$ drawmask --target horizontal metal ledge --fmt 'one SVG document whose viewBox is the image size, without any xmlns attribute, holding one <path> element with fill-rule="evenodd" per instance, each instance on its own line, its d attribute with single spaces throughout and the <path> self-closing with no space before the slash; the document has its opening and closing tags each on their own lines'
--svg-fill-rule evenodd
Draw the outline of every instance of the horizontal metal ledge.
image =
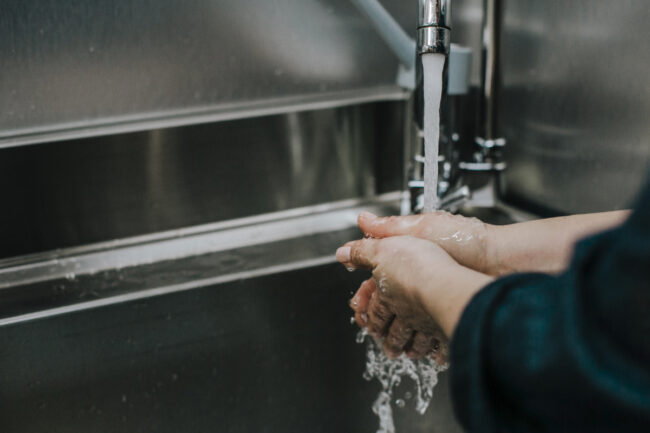
<svg viewBox="0 0 650 433">
<path fill-rule="evenodd" d="M 356 227 L 358 214 L 365 209 L 381 215 L 398 211 L 400 193 L 396 192 L 366 200 L 350 200 L 203 226 L 53 252 L 5 261 L 0 269 L 0 325 L 7 325 L 102 306 L 239 280 L 334 262 L 334 250 L 343 243 L 361 235 Z"/>
<path fill-rule="evenodd" d="M 409 97 L 409 92 L 395 85 L 341 92 L 271 99 L 267 100 L 175 111 L 106 118 L 83 122 L 51 125 L 27 130 L 5 131 L 0 134 L 0 149 L 68 140 L 144 131 L 163 128 L 176 127 L 223 121 L 315 110 L 328 109 L 374 102 L 404 100 Z"/>
<path fill-rule="evenodd" d="M 329 264 L 336 262 L 335 255 L 326 256 L 262 268 L 249 271 L 239 272 L 208 278 L 190 281 L 182 283 L 148 289 L 82 302 L 62 306 L 0 319 L 0 327 L 13 325 L 97 308 L 159 296 L 205 287 L 229 283 L 235 281 L 254 278 Z"/>
<path fill-rule="evenodd" d="M 222 251 L 355 227 L 358 214 L 369 207 L 398 203 L 402 193 L 393 192 L 370 199 L 352 199 L 227 221 L 95 244 L 9 259 L 0 261 L 0 289 L 54 279 L 95 273 L 109 269 L 119 269 L 131 266 L 143 265 Z"/>
</svg>

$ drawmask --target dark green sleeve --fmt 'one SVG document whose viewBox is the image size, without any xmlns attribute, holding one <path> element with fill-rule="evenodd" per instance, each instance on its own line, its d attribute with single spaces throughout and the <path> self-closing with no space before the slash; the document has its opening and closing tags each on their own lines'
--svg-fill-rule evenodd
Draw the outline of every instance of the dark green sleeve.
<svg viewBox="0 0 650 433">
<path fill-rule="evenodd" d="M 452 395 L 457 416 L 468 432 L 529 431 L 584 432 L 650 432 L 650 190 L 647 190 L 631 218 L 621 227 L 579 242 L 571 267 L 563 275 L 519 274 L 500 279 L 486 287 L 473 299 L 464 313 L 452 341 L 451 356 Z"/>
</svg>

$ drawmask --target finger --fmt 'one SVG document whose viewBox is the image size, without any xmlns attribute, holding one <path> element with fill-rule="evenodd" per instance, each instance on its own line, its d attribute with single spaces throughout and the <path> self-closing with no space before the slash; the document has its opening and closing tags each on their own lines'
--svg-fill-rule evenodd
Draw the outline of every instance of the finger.
<svg viewBox="0 0 650 433">
<path fill-rule="evenodd" d="M 410 345 L 406 350 L 407 357 L 414 359 L 418 359 L 422 358 L 426 356 L 433 351 L 435 347 L 440 345 L 439 341 L 431 335 L 421 332 L 416 332 Z"/>
<path fill-rule="evenodd" d="M 434 360 L 440 365 L 446 364 L 449 358 L 448 348 L 448 344 L 441 343 L 437 340 L 438 344 L 434 346 L 434 348 L 430 355 L 431 355 Z"/>
<path fill-rule="evenodd" d="M 378 244 L 379 241 L 374 239 L 364 239 L 356 241 L 350 242 L 337 250 L 336 257 L 338 261 L 346 265 L 351 265 L 358 268 L 373 269 L 376 265 L 376 259 Z"/>
<path fill-rule="evenodd" d="M 400 216 L 390 217 L 378 217 L 368 212 L 362 212 L 358 218 L 358 223 L 360 228 L 366 236 L 374 238 L 383 238 L 395 236 L 411 235 L 416 234 L 416 230 L 421 222 L 425 217 L 421 215 Z"/>
<path fill-rule="evenodd" d="M 398 317 L 396 317 L 390 326 L 387 337 L 384 339 L 383 348 L 389 358 L 397 358 L 403 352 L 405 347 L 414 335 L 414 330 Z"/>
<path fill-rule="evenodd" d="M 364 281 L 361 285 L 359 289 L 350 302 L 350 306 L 355 312 L 355 320 L 358 325 L 362 327 L 366 327 L 368 320 L 368 316 L 367 312 L 370 299 L 376 288 L 375 280 L 371 278 L 371 279 Z"/>
<path fill-rule="evenodd" d="M 341 247 L 337 249 L 336 254 L 337 261 L 338 261 L 350 269 L 355 268 L 351 262 L 351 248 L 353 244 L 358 241 L 349 241 Z"/>
<path fill-rule="evenodd" d="M 367 323 L 368 330 L 371 334 L 377 337 L 385 337 L 389 327 L 395 316 L 388 307 L 386 303 L 379 297 L 376 290 L 371 296 L 368 308 L 368 325 Z"/>
</svg>

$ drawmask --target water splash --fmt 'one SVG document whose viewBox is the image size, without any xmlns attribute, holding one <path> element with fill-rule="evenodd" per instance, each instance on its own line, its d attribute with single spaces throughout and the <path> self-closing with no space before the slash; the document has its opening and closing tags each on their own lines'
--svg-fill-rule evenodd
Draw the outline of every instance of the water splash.
<svg viewBox="0 0 650 433">
<path fill-rule="evenodd" d="M 438 374 L 448 368 L 448 364 L 440 365 L 430 357 L 420 360 L 412 360 L 403 354 L 395 359 L 388 358 L 384 353 L 381 347 L 381 342 L 376 342 L 372 337 L 368 338 L 368 331 L 363 327 L 357 335 L 356 340 L 360 344 L 366 341 L 367 347 L 366 369 L 363 375 L 365 380 L 378 379 L 382 389 L 374 403 L 372 409 L 379 419 L 379 427 L 376 433 L 396 433 L 393 418 L 393 410 L 391 404 L 396 387 L 400 385 L 404 376 L 409 378 L 415 383 L 415 409 L 420 414 L 425 414 L 433 395 L 433 390 L 438 382 Z M 405 401 L 412 397 L 411 392 L 406 392 L 403 398 L 396 399 L 395 404 L 401 408 L 407 405 Z"/>
</svg>

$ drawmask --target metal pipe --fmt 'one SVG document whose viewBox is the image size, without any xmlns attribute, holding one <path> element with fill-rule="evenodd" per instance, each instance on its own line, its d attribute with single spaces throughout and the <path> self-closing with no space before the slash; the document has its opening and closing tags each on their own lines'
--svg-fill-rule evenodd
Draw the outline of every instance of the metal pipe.
<svg viewBox="0 0 650 433">
<path fill-rule="evenodd" d="M 382 5 L 376 0 L 351 0 L 357 7 L 369 20 L 380 35 L 399 59 L 402 64 L 409 70 L 413 70 L 415 66 L 415 57 L 414 53 L 415 47 L 415 43 Z"/>
<path fill-rule="evenodd" d="M 496 147 L 501 147 L 505 145 L 505 139 L 499 136 L 498 119 L 498 101 L 500 78 L 500 54 L 501 14 L 502 0 L 484 0 L 483 8 L 484 12 L 482 28 L 482 57 L 481 80 L 481 93 L 479 105 L 479 129 L 476 143 L 484 149 L 490 149 Z"/>
</svg>

